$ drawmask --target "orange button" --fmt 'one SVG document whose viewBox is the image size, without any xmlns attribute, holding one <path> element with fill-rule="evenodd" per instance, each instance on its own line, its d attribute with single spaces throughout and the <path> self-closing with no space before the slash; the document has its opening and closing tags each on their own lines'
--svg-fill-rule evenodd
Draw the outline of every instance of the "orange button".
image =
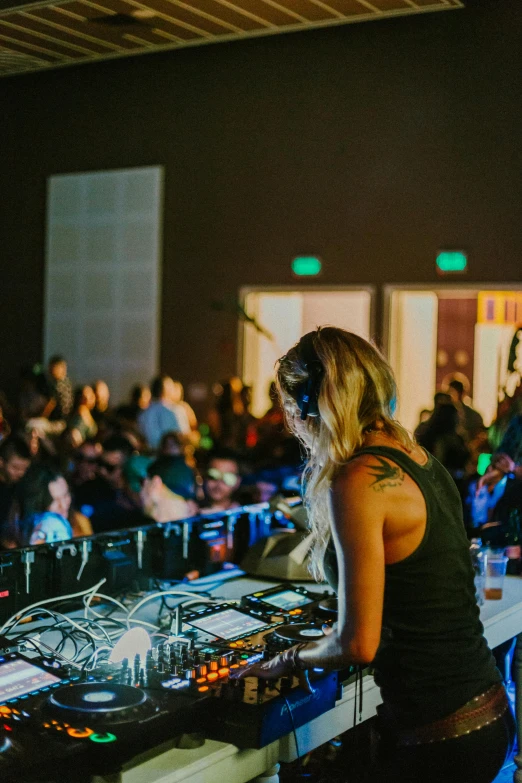
<svg viewBox="0 0 522 783">
<path fill-rule="evenodd" d="M 209 690 L 209 687 L 207 686 L 200 686 L 198 689 L 199 692 L 205 692 Z"/>
<path fill-rule="evenodd" d="M 218 673 L 216 672 L 210 672 L 207 677 L 207 680 L 210 682 L 215 681 L 218 677 Z"/>
<path fill-rule="evenodd" d="M 229 669 L 228 667 L 224 667 L 218 670 L 219 677 L 220 676 L 222 677 L 228 675 L 229 671 Z"/>
<path fill-rule="evenodd" d="M 16 715 L 20 715 L 20 712 L 18 710 L 14 709 L 13 708 L 12 713 Z"/>
<path fill-rule="evenodd" d="M 199 684 L 205 683 L 207 679 L 206 677 L 201 677 L 199 678 L 195 681 Z"/>
<path fill-rule="evenodd" d="M 248 664 L 248 660 L 241 660 L 239 663 L 240 666 L 247 666 Z"/>
<path fill-rule="evenodd" d="M 6 715 L 11 714 L 11 710 L 9 707 L 5 706 L 0 706 L 0 714 Z"/>
<path fill-rule="evenodd" d="M 231 642 L 230 645 L 230 647 L 235 648 L 239 645 L 238 644 L 234 642 Z"/>
<path fill-rule="evenodd" d="M 235 663 L 237 664 L 232 664 L 230 667 L 230 669 L 237 669 L 239 668 L 239 664 Z"/>
<path fill-rule="evenodd" d="M 79 729 L 71 728 L 67 728 L 67 734 L 74 738 L 86 738 L 93 734 L 93 730 L 89 728 Z"/>
</svg>

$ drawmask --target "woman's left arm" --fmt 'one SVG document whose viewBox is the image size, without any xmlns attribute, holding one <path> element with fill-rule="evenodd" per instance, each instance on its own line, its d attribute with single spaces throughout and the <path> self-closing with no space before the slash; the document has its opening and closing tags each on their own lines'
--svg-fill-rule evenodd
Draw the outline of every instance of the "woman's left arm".
<svg viewBox="0 0 522 783">
<path fill-rule="evenodd" d="M 380 641 L 383 609 L 385 561 L 383 534 L 387 496 L 386 490 L 375 491 L 374 478 L 369 469 L 368 458 L 363 458 L 344 467 L 334 481 L 331 490 L 331 505 L 332 535 L 337 558 L 339 576 L 338 593 L 338 622 L 332 633 L 323 639 L 300 649 L 298 659 L 303 668 L 321 667 L 335 669 L 349 665 L 370 663 L 374 658 Z"/>
<path fill-rule="evenodd" d="M 332 534 L 337 557 L 339 575 L 338 596 L 338 621 L 332 632 L 319 641 L 299 647 L 297 660 L 290 650 L 271 660 L 248 667 L 241 672 L 241 676 L 280 677 L 296 664 L 302 669 L 321 668 L 336 670 L 351 665 L 371 663 L 380 643 L 383 607 L 385 562 L 383 532 L 388 495 L 382 483 L 376 482 L 366 456 L 343 467 L 332 484 L 331 499 Z"/>
</svg>

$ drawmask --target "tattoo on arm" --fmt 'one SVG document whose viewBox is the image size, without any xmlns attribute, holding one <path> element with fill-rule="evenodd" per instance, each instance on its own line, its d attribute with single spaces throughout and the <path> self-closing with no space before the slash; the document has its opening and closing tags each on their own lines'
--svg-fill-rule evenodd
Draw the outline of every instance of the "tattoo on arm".
<svg viewBox="0 0 522 783">
<path fill-rule="evenodd" d="M 369 466 L 370 474 L 375 480 L 369 485 L 377 492 L 382 492 L 385 488 L 398 486 L 403 483 L 405 476 L 404 472 L 399 466 L 391 464 L 381 457 L 374 455 L 379 464 Z"/>
</svg>

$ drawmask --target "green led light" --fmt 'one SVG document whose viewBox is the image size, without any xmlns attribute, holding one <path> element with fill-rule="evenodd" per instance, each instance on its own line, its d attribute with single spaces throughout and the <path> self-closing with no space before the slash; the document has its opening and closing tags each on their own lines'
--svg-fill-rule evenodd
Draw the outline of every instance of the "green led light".
<svg viewBox="0 0 522 783">
<path fill-rule="evenodd" d="M 249 655 L 247 654 L 242 654 L 241 657 L 243 659 L 248 659 L 249 657 Z"/>
<path fill-rule="evenodd" d="M 440 272 L 464 272 L 467 268 L 467 257 L 465 253 L 461 251 L 443 251 L 438 254 L 436 261 L 436 264 Z"/>
<path fill-rule="evenodd" d="M 478 457 L 477 470 L 478 475 L 480 476 L 484 475 L 491 462 L 492 454 L 486 453 L 480 453 Z"/>
<path fill-rule="evenodd" d="M 293 273 L 298 276 L 313 276 L 320 273 L 322 266 L 321 262 L 318 257 L 308 256 L 295 257 L 291 264 Z"/>
<path fill-rule="evenodd" d="M 94 734 L 90 735 L 89 739 L 93 742 L 98 743 L 109 743 L 114 741 L 117 739 L 116 735 L 108 732 L 104 734 Z"/>
</svg>

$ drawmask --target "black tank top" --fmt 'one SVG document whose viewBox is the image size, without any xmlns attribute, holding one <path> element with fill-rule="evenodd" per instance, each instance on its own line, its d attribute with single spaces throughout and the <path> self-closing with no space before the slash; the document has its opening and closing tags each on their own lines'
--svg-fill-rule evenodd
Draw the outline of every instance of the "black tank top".
<svg viewBox="0 0 522 783">
<path fill-rule="evenodd" d="M 461 500 L 453 480 L 441 464 L 431 456 L 423 467 L 400 450 L 389 447 L 368 447 L 354 455 L 371 454 L 386 457 L 402 468 L 420 488 L 426 502 L 427 518 L 425 534 L 417 549 L 402 561 L 385 566 L 385 584 L 382 635 L 374 663 L 374 677 L 381 690 L 383 700 L 397 721 L 404 726 L 420 725 L 445 717 L 490 686 L 502 680 L 485 639 L 475 599 L 474 576 L 462 515 Z M 338 590 L 338 572 L 335 551 L 331 541 L 325 555 L 325 576 L 333 589 Z"/>
</svg>

